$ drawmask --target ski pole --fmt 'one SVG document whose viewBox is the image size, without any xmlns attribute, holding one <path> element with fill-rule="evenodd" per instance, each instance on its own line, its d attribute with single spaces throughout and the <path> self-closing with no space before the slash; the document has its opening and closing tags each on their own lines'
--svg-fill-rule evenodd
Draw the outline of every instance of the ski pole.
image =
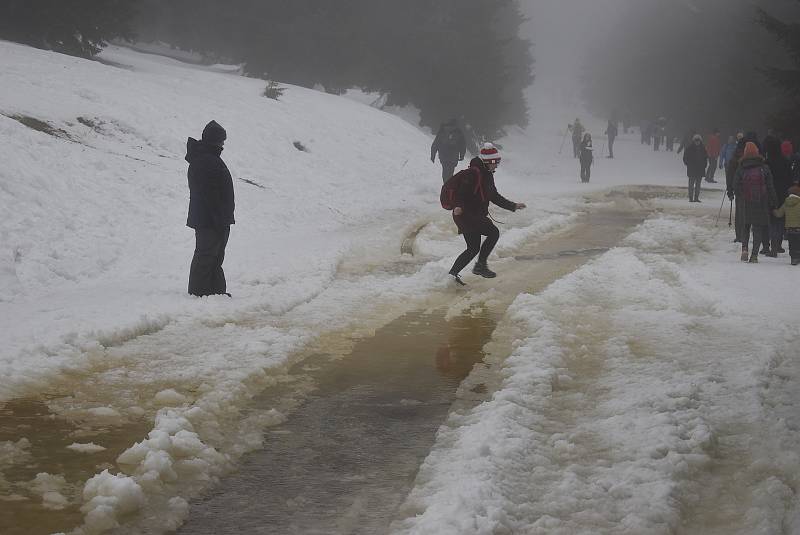
<svg viewBox="0 0 800 535">
<path fill-rule="evenodd" d="M 732 225 L 732 213 L 733 201 L 731 198 L 730 202 L 729 221 L 729 227 L 733 226 Z"/>
<path fill-rule="evenodd" d="M 723 196 L 720 208 L 718 214 L 718 216 L 715 223 L 715 228 L 718 224 L 719 220 L 721 216 L 722 209 L 724 205 L 724 201 L 727 195 L 726 192 L 723 192 Z"/>
</svg>

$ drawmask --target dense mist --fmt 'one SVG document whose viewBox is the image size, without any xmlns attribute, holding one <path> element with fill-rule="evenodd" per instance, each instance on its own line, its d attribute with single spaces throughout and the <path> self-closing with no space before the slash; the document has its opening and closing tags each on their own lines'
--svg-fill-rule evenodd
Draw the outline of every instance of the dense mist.
<svg viewBox="0 0 800 535">
<path fill-rule="evenodd" d="M 614 24 L 595 44 L 586 60 L 582 76 L 583 98 L 592 112 L 603 117 L 615 116 L 633 124 L 664 117 L 667 121 L 668 135 L 679 136 L 689 129 L 708 132 L 716 127 L 730 133 L 740 130 L 761 130 L 769 126 L 779 126 L 789 134 L 798 132 L 780 121 L 781 111 L 791 105 L 786 94 L 768 73 L 770 68 L 791 68 L 789 57 L 783 44 L 764 26 L 764 13 L 759 8 L 783 21 L 800 20 L 800 3 L 786 0 L 765 0 L 755 3 L 750 0 L 630 0 L 619 3 Z"/>
</svg>

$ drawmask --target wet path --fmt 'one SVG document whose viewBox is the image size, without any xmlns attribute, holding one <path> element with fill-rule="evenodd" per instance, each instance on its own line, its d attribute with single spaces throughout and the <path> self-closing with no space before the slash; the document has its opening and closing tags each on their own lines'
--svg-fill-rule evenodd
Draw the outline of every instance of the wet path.
<svg viewBox="0 0 800 535">
<path fill-rule="evenodd" d="M 536 292 L 613 246 L 647 215 L 645 210 L 621 209 L 605 209 L 587 213 L 575 227 L 524 248 L 515 255 L 492 264 L 502 277 L 491 281 L 470 276 L 468 289 L 443 297 L 444 307 L 408 314 L 383 327 L 371 337 L 358 341 L 349 354 L 318 354 L 289 372 L 293 381 L 312 391 L 283 424 L 269 431 L 263 450 L 246 456 L 237 473 L 225 479 L 212 494 L 193 504 L 187 523 L 177 532 L 184 535 L 242 533 L 274 534 L 383 533 L 412 486 L 418 468 L 433 443 L 437 429 L 445 419 L 454 401 L 480 399 L 491 393 L 492 365 L 508 355 L 507 341 L 491 339 L 495 324 L 520 291 Z M 283 405 L 280 392 L 266 393 L 258 402 L 260 410 Z M 458 391 L 459 384 L 472 372 L 469 388 Z M 485 347 L 493 353 L 482 366 Z"/>
</svg>

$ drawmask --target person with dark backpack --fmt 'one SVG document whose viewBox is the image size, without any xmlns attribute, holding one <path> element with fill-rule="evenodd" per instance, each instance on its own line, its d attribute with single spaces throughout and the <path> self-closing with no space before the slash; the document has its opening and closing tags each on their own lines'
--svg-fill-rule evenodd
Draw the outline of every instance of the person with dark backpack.
<svg viewBox="0 0 800 535">
<path fill-rule="evenodd" d="M 754 142 L 747 142 L 743 154 L 740 164 L 733 181 L 737 202 L 741 199 L 742 203 L 742 213 L 744 217 L 744 232 L 742 236 L 742 245 L 741 260 L 746 262 L 751 228 L 753 237 L 753 246 L 749 258 L 749 263 L 758 263 L 759 246 L 768 243 L 769 237 L 768 228 L 772 209 L 777 208 L 777 199 L 774 187 L 772 174 L 769 168 Z"/>
<path fill-rule="evenodd" d="M 442 124 L 431 146 L 431 162 L 435 162 L 437 151 L 442 168 L 442 178 L 443 182 L 447 181 L 453 175 L 458 162 L 464 159 L 466 152 L 466 140 L 462 131 L 459 127 L 456 119 L 452 119 Z"/>
<path fill-rule="evenodd" d="M 461 171 L 446 181 L 441 190 L 440 200 L 443 208 L 453 211 L 453 218 L 458 228 L 459 234 L 463 234 L 467 248 L 455 261 L 449 273 L 458 284 L 465 285 L 459 274 L 474 257 L 479 256 L 472 272 L 485 278 L 493 278 L 497 275 L 487 267 L 487 259 L 499 239 L 499 230 L 490 219 L 488 209 L 490 202 L 507 210 L 512 211 L 524 209 L 526 204 L 512 202 L 500 195 L 496 188 L 494 174 L 501 159 L 499 151 L 492 143 L 485 143 L 481 149 L 478 157 L 472 159 L 469 168 Z M 481 236 L 487 237 L 481 245 Z"/>
</svg>

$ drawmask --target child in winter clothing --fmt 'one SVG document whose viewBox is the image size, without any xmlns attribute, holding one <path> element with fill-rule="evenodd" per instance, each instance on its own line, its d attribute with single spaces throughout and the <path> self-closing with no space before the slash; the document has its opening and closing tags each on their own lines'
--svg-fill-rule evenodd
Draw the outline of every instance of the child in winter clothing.
<svg viewBox="0 0 800 535">
<path fill-rule="evenodd" d="M 800 264 L 800 183 L 795 183 L 788 191 L 789 195 L 781 207 L 774 211 L 774 216 L 780 218 L 785 217 L 785 231 L 789 244 L 789 251 L 792 265 L 796 265 Z"/>
</svg>

